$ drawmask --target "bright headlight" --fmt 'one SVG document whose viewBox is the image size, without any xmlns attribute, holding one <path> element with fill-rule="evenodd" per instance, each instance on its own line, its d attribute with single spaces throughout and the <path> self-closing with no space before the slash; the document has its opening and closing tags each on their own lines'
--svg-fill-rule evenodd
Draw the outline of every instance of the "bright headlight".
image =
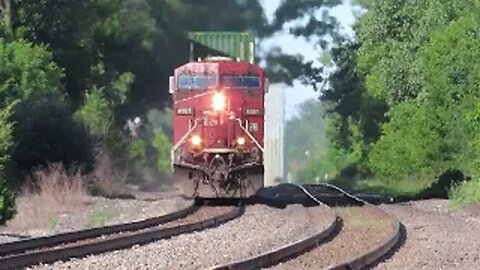
<svg viewBox="0 0 480 270">
<path fill-rule="evenodd" d="M 212 100 L 212 105 L 213 109 L 217 111 L 221 111 L 225 109 L 226 105 L 226 97 L 221 93 L 215 93 Z"/>
<path fill-rule="evenodd" d="M 241 137 L 240 136 L 237 140 L 238 145 L 244 145 L 246 141 L 245 138 Z"/>
<path fill-rule="evenodd" d="M 199 146 L 201 144 L 202 140 L 200 136 L 196 135 L 194 135 L 193 137 L 192 135 L 191 142 L 193 146 Z"/>
</svg>

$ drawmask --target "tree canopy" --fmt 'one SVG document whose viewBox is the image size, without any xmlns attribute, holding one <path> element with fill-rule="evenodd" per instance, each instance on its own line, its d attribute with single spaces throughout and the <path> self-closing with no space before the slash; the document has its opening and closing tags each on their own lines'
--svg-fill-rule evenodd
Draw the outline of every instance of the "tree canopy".
<svg viewBox="0 0 480 270">
<path fill-rule="evenodd" d="M 107 154 L 112 160 L 108 163 L 120 170 L 128 170 L 128 179 L 164 179 L 168 175 L 172 129 L 168 78 L 176 68 L 189 60 L 189 46 L 187 31 L 253 31 L 262 40 L 282 31 L 289 24 L 291 34 L 300 37 L 315 38 L 317 43 L 325 45 L 325 37 L 336 37 L 337 22 L 324 9 L 340 4 L 341 0 L 311 1 L 282 1 L 273 22 L 268 23 L 260 1 L 186 0 L 110 0 L 88 1 L 65 0 L 49 1 L 17 0 L 1 0 L 0 5 L 0 67 L 0 134 L 5 135 L 0 152 L 0 223 L 13 213 L 11 187 L 19 188 L 33 171 L 57 162 L 74 169 L 81 168 L 84 174 L 94 170 L 100 156 Z M 290 84 L 299 79 L 304 83 L 320 84 L 324 79 L 314 62 L 306 62 L 300 55 L 285 55 L 279 48 L 256 55 L 263 63 L 273 82 L 284 82 Z M 139 116 L 143 125 L 137 137 L 129 136 L 127 121 Z M 306 19 L 308 23 L 292 25 L 298 19 Z"/>
<path fill-rule="evenodd" d="M 338 160 L 338 153 L 342 153 L 342 165 L 336 176 L 379 178 L 389 183 L 425 179 L 432 183 L 453 169 L 478 180 L 478 113 L 479 91 L 478 86 L 479 66 L 475 59 L 479 58 L 478 41 L 478 13 L 480 7 L 478 1 L 416 0 L 389 1 L 383 0 L 358 1 L 367 11 L 358 19 L 354 26 L 355 34 L 354 40 L 338 43 L 331 51 L 331 63 L 336 67 L 320 93 L 321 106 L 326 107 L 327 143 L 334 151 L 326 151 L 323 162 Z M 318 166 L 310 172 L 310 178 L 322 175 L 323 170 Z M 459 196 L 458 190 L 467 190 L 459 187 L 453 195 L 465 198 L 471 195 Z M 308 167 L 314 168 L 321 161 L 313 161 Z"/>
</svg>

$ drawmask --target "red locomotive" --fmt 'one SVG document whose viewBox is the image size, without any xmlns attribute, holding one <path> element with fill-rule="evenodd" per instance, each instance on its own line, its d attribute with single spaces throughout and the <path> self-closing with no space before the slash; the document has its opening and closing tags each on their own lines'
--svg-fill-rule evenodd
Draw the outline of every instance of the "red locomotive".
<svg viewBox="0 0 480 270">
<path fill-rule="evenodd" d="M 174 75 L 171 79 L 171 91 L 173 95 L 174 123 L 174 145 L 172 149 L 172 163 L 174 171 L 174 184 L 188 197 L 221 198 L 234 198 L 250 196 L 263 186 L 263 168 L 264 100 L 265 90 L 268 86 L 264 71 L 258 65 L 239 59 L 233 59 L 229 57 L 208 57 L 197 61 L 192 61 L 176 69 Z"/>
</svg>

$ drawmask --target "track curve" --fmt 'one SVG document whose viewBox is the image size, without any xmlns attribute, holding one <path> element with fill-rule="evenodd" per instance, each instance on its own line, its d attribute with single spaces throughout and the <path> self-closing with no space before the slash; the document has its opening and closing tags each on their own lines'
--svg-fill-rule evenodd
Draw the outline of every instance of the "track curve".
<svg viewBox="0 0 480 270">
<path fill-rule="evenodd" d="M 335 186 L 327 184 L 323 185 L 318 185 L 322 189 L 321 194 L 315 194 L 315 192 L 310 192 L 308 188 L 302 186 L 291 184 L 299 189 L 307 196 L 306 200 L 314 201 L 317 204 L 321 204 L 325 201 L 332 206 L 351 204 L 361 207 L 365 207 L 374 209 L 383 213 L 393 220 L 394 226 L 391 234 L 386 237 L 382 243 L 367 251 L 343 261 L 329 265 L 326 269 L 360 269 L 377 261 L 395 246 L 398 242 L 400 238 L 400 222 L 392 216 L 375 206 Z M 336 212 L 335 219 L 327 230 L 318 233 L 310 237 L 257 256 L 249 258 L 245 260 L 232 262 L 224 265 L 216 266 L 210 269 L 257 269 L 276 265 L 280 262 L 285 261 L 293 256 L 310 252 L 315 250 L 315 246 L 324 239 L 331 235 L 335 231 L 341 230 L 342 220 Z M 284 193 L 282 196 L 273 196 L 278 199 L 267 199 L 267 201 L 278 203 L 283 200 L 285 203 L 289 203 Z M 296 203 L 309 204 L 304 199 L 298 197 L 290 198 L 292 203 Z M 327 194 L 324 190 L 333 190 L 339 194 Z M 327 246 L 330 241 L 322 244 Z M 289 261 L 296 261 L 294 258 Z"/>
<path fill-rule="evenodd" d="M 192 215 L 195 215 L 196 211 L 189 216 L 188 214 L 176 219 L 170 218 L 168 222 L 178 222 L 172 226 L 153 228 L 143 228 L 138 231 L 129 230 L 128 233 L 120 234 L 114 237 L 98 238 L 88 240 L 82 239 L 80 244 L 76 244 L 72 240 L 69 244 L 55 248 L 51 245 L 47 248 L 42 248 L 35 250 L 30 249 L 24 253 L 17 253 L 0 257 L 0 269 L 13 269 L 45 263 L 49 263 L 72 258 L 77 258 L 109 251 L 127 248 L 135 245 L 144 244 L 154 241 L 167 238 L 181 234 L 188 233 L 214 227 L 240 216 L 244 213 L 245 208 L 241 206 L 239 207 L 229 207 L 227 212 L 224 207 L 220 214 L 212 214 L 207 217 L 203 216 L 201 220 L 192 222 L 184 221 Z M 16 250 L 21 250 L 17 247 Z"/>
<path fill-rule="evenodd" d="M 399 243 L 401 236 L 401 222 L 396 218 L 392 215 L 386 212 L 379 207 L 376 206 L 347 192 L 342 189 L 330 184 L 322 184 L 325 186 L 336 190 L 357 201 L 362 202 L 364 206 L 373 208 L 377 210 L 382 212 L 385 216 L 389 217 L 393 222 L 394 227 L 390 235 L 386 237 L 382 243 L 362 254 L 356 256 L 345 261 L 335 264 L 326 269 L 332 270 L 351 269 L 361 269 L 370 265 L 376 262 L 380 259 L 395 247 Z"/>
<path fill-rule="evenodd" d="M 98 237 L 111 234 L 139 230 L 163 224 L 173 220 L 182 218 L 193 213 L 199 209 L 193 202 L 186 207 L 172 213 L 152 218 L 139 221 L 120 224 L 116 225 L 106 226 L 90 229 L 64 233 L 49 236 L 32 238 L 28 238 L 18 241 L 6 243 L 0 245 L 0 257 L 12 254 L 25 252 L 31 250 L 49 247 L 62 244 L 74 242 L 86 239 Z"/>
<path fill-rule="evenodd" d="M 302 239 L 262 254 L 222 265 L 218 265 L 208 269 L 214 270 L 235 269 L 256 269 L 269 266 L 277 263 L 288 258 L 292 258 L 306 250 L 311 248 L 321 243 L 335 232 L 339 225 L 339 220 L 337 215 L 332 211 L 331 215 L 331 220 L 329 220 L 327 228 Z"/>
</svg>

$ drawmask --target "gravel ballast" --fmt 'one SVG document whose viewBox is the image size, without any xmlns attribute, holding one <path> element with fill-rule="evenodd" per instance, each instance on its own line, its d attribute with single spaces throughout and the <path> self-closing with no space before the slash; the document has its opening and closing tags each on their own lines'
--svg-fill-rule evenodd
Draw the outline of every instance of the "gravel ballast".
<svg viewBox="0 0 480 270">
<path fill-rule="evenodd" d="M 343 262 L 364 254 L 366 252 L 376 247 L 386 240 L 394 231 L 395 220 L 382 211 L 373 207 L 365 206 L 367 207 L 356 207 L 334 208 L 338 215 L 342 219 L 343 225 L 339 233 L 330 241 L 294 259 L 276 266 L 271 269 L 323 269 L 329 266 Z"/>
<path fill-rule="evenodd" d="M 477 240 L 480 233 L 480 219 L 477 213 L 462 211 L 456 211 L 454 212 L 449 209 L 447 200 L 428 200 L 396 205 L 385 205 L 381 207 L 387 211 L 396 216 L 406 228 L 407 234 L 405 242 L 401 248 L 390 258 L 383 262 L 377 265 L 375 269 L 479 269 L 480 265 L 480 241 Z M 471 207 L 475 210 L 479 207 Z"/>
<path fill-rule="evenodd" d="M 0 233 L 0 244 L 2 244 L 12 242 L 23 240 L 23 238 L 7 235 L 1 235 Z"/>
<path fill-rule="evenodd" d="M 96 256 L 56 263 L 51 266 L 40 266 L 34 269 L 168 269 L 203 269 L 216 265 L 223 264 L 261 254 L 290 243 L 294 241 L 302 239 L 328 227 L 334 219 L 333 211 L 326 207 L 317 207 L 307 209 L 299 205 L 291 205 L 284 209 L 276 209 L 261 205 L 247 207 L 245 214 L 241 217 L 216 228 L 195 233 L 182 235 L 143 246 L 136 246 L 130 249 L 112 252 Z"/>
<path fill-rule="evenodd" d="M 99 240 L 113 239 L 127 236 L 132 233 L 146 232 L 160 229 L 171 228 L 191 224 L 205 220 L 212 219 L 216 217 L 227 213 L 234 210 L 235 207 L 203 207 L 188 216 L 155 226 L 149 227 L 145 229 L 132 232 L 129 231 L 107 235 L 103 235 L 100 237 L 83 240 L 60 245 L 51 249 L 56 249 L 68 247 L 73 247 L 78 245 L 82 245 L 92 243 Z"/>
</svg>

